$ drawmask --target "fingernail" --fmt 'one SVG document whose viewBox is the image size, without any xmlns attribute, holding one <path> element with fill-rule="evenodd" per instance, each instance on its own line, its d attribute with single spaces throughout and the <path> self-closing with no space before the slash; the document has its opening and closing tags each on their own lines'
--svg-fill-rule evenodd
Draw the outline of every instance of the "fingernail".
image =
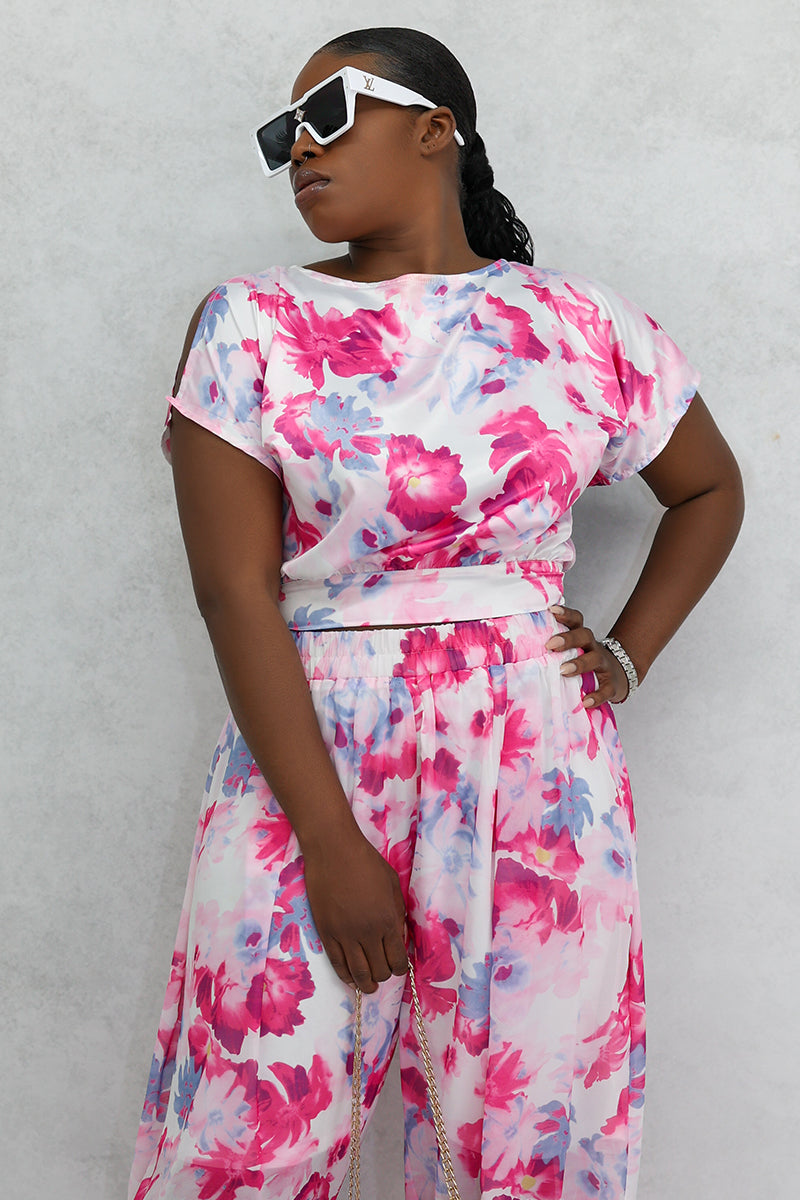
<svg viewBox="0 0 800 1200">
<path fill-rule="evenodd" d="M 563 648 L 565 642 L 562 636 L 558 635 L 550 639 L 547 644 L 547 648 L 554 650 Z"/>
<path fill-rule="evenodd" d="M 577 669 L 573 662 L 570 661 L 561 665 L 560 670 L 561 675 L 570 675 L 576 673 Z"/>
<path fill-rule="evenodd" d="M 562 614 L 565 610 L 563 606 L 559 605 L 551 605 L 548 609 L 551 613 L 558 614 Z"/>
<path fill-rule="evenodd" d="M 595 703 L 594 699 L 588 696 L 583 702 L 583 706 L 586 708 L 593 707 Z"/>
</svg>

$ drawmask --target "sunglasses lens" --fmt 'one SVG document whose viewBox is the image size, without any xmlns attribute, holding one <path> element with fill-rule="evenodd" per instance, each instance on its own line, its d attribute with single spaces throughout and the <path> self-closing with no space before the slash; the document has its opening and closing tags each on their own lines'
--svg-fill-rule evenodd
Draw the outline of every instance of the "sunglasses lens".
<svg viewBox="0 0 800 1200">
<path fill-rule="evenodd" d="M 274 170 L 289 163 L 291 152 L 291 148 L 295 140 L 296 123 L 293 118 L 293 114 L 283 114 L 256 131 L 256 136 L 262 153 L 270 169 Z"/>
<path fill-rule="evenodd" d="M 338 77 L 323 86 L 309 96 L 303 106 L 282 114 L 257 130 L 256 135 L 259 146 L 269 168 L 273 171 L 289 163 L 292 148 L 297 136 L 297 126 L 302 122 L 308 123 L 314 135 L 320 139 L 330 139 L 343 132 L 347 124 L 347 106 L 343 79 Z"/>
<path fill-rule="evenodd" d="M 304 107 L 305 117 L 318 136 L 323 139 L 330 138 L 336 134 L 342 132 L 347 123 L 347 110 L 344 85 L 342 77 L 337 77 L 310 95 Z"/>
</svg>

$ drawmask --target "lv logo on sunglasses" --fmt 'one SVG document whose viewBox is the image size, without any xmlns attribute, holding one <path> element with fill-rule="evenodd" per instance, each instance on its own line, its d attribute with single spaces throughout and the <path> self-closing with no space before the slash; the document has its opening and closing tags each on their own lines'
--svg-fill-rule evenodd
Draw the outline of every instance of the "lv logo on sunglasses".
<svg viewBox="0 0 800 1200">
<path fill-rule="evenodd" d="M 367 91 L 374 91 L 374 77 L 366 75 L 364 77 L 364 86 Z"/>
</svg>

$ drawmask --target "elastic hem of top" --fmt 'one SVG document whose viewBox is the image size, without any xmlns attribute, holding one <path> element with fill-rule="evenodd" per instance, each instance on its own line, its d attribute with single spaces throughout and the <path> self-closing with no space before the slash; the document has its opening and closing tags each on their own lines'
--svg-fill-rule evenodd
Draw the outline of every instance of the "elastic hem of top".
<svg viewBox="0 0 800 1200">
<path fill-rule="evenodd" d="M 378 570 L 334 575 L 324 580 L 283 580 L 280 609 L 291 631 L 335 629 L 361 629 L 379 625 L 426 626 L 436 624 L 489 619 L 544 610 L 561 599 L 564 568 L 560 562 L 537 560 L 502 560 L 492 563 L 477 563 L 444 567 L 414 566 L 406 569 Z"/>
</svg>

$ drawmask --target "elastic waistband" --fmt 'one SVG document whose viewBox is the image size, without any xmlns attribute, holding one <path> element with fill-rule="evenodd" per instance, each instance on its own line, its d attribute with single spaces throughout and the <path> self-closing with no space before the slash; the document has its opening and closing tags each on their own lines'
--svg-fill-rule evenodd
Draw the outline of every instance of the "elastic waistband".
<svg viewBox="0 0 800 1200">
<path fill-rule="evenodd" d="M 302 630 L 292 631 L 308 679 L 401 676 L 428 676 L 557 655 L 545 650 L 545 643 L 561 628 L 552 613 L 540 611 L 480 620 L 474 620 L 411 628 Z"/>
</svg>

